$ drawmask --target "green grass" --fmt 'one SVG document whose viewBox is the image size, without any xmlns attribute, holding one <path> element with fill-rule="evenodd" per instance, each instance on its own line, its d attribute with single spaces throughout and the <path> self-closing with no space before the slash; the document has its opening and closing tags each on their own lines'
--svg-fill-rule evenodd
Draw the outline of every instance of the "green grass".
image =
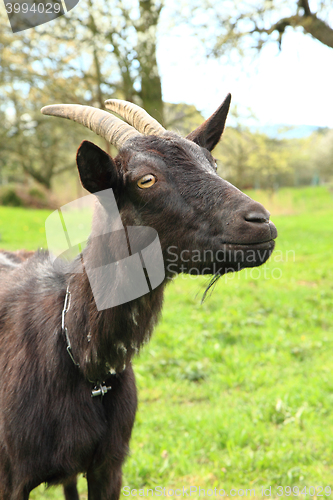
<svg viewBox="0 0 333 500">
<path fill-rule="evenodd" d="M 204 304 L 199 304 L 207 280 L 180 276 L 167 288 L 162 318 L 150 342 L 134 362 L 140 402 L 131 444 L 131 453 L 125 464 L 123 485 L 138 489 L 159 486 L 170 488 L 194 485 L 206 488 L 256 488 L 256 496 L 261 497 L 261 488 L 272 486 L 272 496 L 277 498 L 277 486 L 333 486 L 333 380 L 332 376 L 333 330 L 333 198 L 327 189 L 319 187 L 294 190 L 286 189 L 271 196 L 264 193 L 250 193 L 254 198 L 265 201 L 279 232 L 276 250 L 269 262 L 260 268 L 222 277 Z M 8 248 L 36 248 L 43 243 L 42 220 L 48 213 L 0 207 L 1 246 Z M 31 498 L 61 498 L 61 489 L 40 487 L 32 493 Z M 80 487 L 84 498 L 86 489 L 85 480 L 80 478 Z M 200 498 L 194 494 L 190 498 Z"/>
<path fill-rule="evenodd" d="M 39 210 L 20 208 L 15 208 L 0 206 L 0 248 L 8 250 L 15 250 L 23 248 L 30 250 L 35 250 L 41 247 L 46 248 L 45 225 L 45 220 L 52 211 L 46 210 Z"/>
</svg>

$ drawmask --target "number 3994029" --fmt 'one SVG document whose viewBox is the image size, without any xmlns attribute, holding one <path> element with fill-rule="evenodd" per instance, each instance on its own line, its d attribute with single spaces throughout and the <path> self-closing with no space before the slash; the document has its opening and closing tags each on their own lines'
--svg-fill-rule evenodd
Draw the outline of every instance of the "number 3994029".
<svg viewBox="0 0 333 500">
<path fill-rule="evenodd" d="M 23 14 L 30 13 L 54 13 L 58 14 L 61 10 L 61 3 L 53 3 L 35 3 L 31 4 L 25 3 L 5 3 L 6 10 L 8 14 L 14 13 L 18 14 L 19 13 L 25 13 Z"/>
<path fill-rule="evenodd" d="M 310 486 L 302 488 L 297 486 L 292 487 L 288 486 L 282 487 L 284 486 L 277 486 L 277 497 L 286 496 L 295 496 L 306 495 L 311 497 L 316 496 L 317 498 L 320 497 L 330 496 L 332 491 L 330 486 Z"/>
</svg>

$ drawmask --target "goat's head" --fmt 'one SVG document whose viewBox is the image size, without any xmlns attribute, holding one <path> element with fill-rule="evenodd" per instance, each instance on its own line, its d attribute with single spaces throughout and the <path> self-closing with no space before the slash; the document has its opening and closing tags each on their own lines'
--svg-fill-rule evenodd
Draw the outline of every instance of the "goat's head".
<svg viewBox="0 0 333 500">
<path fill-rule="evenodd" d="M 67 118 L 79 122 L 103 137 L 119 149 L 119 155 L 114 159 L 94 144 L 84 141 L 78 149 L 77 164 L 83 186 L 92 194 L 111 188 L 114 193 L 124 226 L 150 226 L 157 231 L 161 243 L 167 276 L 180 272 L 221 275 L 227 272 L 260 265 L 267 260 L 273 249 L 277 232 L 266 209 L 216 174 L 216 164 L 211 152 L 219 141 L 224 129 L 231 98 L 229 94 L 216 112 L 199 127 L 185 138 L 167 131 L 138 106 L 123 101 L 113 100 L 106 101 L 106 107 L 122 116 L 126 123 L 108 112 L 86 106 L 72 105 L 54 105 L 43 108 L 42 113 Z"/>
</svg>

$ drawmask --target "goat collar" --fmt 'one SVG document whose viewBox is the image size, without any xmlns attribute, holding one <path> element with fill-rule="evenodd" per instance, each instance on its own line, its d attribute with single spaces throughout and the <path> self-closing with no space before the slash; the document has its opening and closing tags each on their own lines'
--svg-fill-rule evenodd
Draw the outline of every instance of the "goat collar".
<svg viewBox="0 0 333 500">
<path fill-rule="evenodd" d="M 65 324 L 65 319 L 66 315 L 70 308 L 71 302 L 71 294 L 69 290 L 69 286 L 68 284 L 66 291 L 63 310 L 62 311 L 62 320 L 61 325 L 62 331 L 66 339 L 67 347 L 66 349 L 72 361 L 76 367 L 80 368 L 80 364 L 76 362 L 72 352 L 72 348 L 70 340 L 68 333 L 68 330 Z M 95 397 L 99 396 L 103 397 L 108 391 L 112 389 L 111 385 L 110 387 L 106 386 L 104 381 L 103 383 L 97 382 L 96 383 L 89 380 L 89 382 L 93 383 L 94 387 L 91 392 L 91 397 Z"/>
</svg>

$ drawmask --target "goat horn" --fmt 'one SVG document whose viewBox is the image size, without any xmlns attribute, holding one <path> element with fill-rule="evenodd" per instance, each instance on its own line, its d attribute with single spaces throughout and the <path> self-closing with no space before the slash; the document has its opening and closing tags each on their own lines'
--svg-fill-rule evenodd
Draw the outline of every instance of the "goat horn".
<svg viewBox="0 0 333 500">
<path fill-rule="evenodd" d="M 142 135 L 132 127 L 123 121 L 109 113 L 101 109 L 88 106 L 73 104 L 56 104 L 43 107 L 41 110 L 42 114 L 70 119 L 83 125 L 104 138 L 118 149 L 119 149 L 124 145 L 126 141 L 134 137 Z"/>
<path fill-rule="evenodd" d="M 118 114 L 139 132 L 145 135 L 160 135 L 158 136 L 165 135 L 166 129 L 161 125 L 144 110 L 140 107 L 134 104 L 124 100 L 110 99 L 105 102 L 105 107 L 110 110 Z"/>
</svg>

